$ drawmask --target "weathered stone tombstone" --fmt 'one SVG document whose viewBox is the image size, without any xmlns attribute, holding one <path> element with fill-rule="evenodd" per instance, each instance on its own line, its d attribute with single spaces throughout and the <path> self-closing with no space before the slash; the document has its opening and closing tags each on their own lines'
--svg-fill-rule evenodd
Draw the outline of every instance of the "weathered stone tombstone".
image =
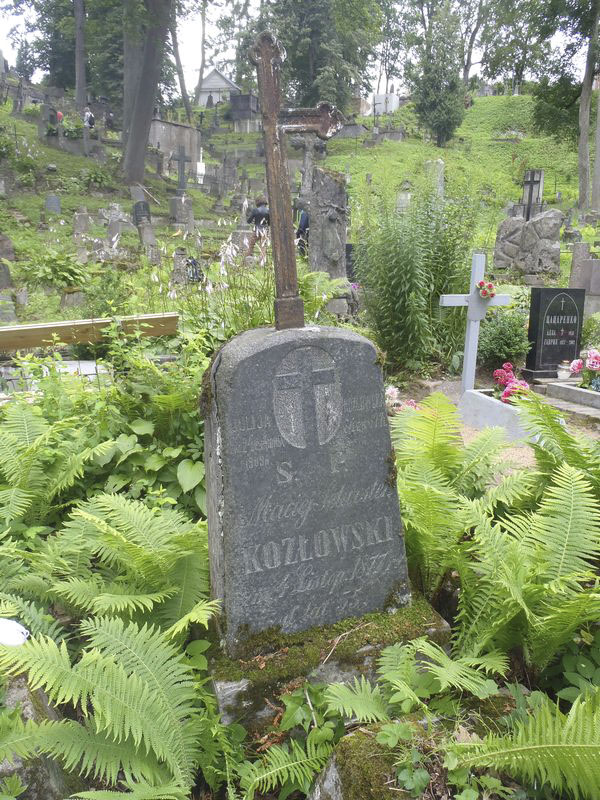
<svg viewBox="0 0 600 800">
<path fill-rule="evenodd" d="M 579 356 L 584 311 L 585 289 L 536 288 L 532 288 L 530 310 L 528 337 L 532 346 L 526 358 L 526 367 L 522 372 L 526 380 L 530 381 L 536 378 L 555 378 L 558 364 L 564 360 L 572 361 Z"/>
<path fill-rule="evenodd" d="M 0 261 L 0 322 L 5 323 L 15 322 L 17 319 L 15 311 L 15 307 L 12 295 L 13 282 L 9 267 Z M 3 250 L 10 255 L 10 248 L 2 245 L 2 241 L 0 239 L 0 259 L 8 257 L 3 254 Z M 0 237 L 8 241 L 12 245 L 7 237 Z M 12 260 L 14 260 L 14 249 L 12 252 Z"/>
<path fill-rule="evenodd" d="M 61 211 L 61 201 L 59 196 L 55 194 L 47 194 L 45 201 L 45 211 L 50 214 L 60 215 Z"/>
<path fill-rule="evenodd" d="M 445 189 L 445 162 L 440 158 L 433 160 L 427 160 L 425 163 L 425 172 L 431 182 L 435 195 L 440 199 L 444 199 Z"/>
<path fill-rule="evenodd" d="M 160 251 L 158 247 L 152 223 L 150 209 L 143 187 L 140 185 L 134 185 L 130 187 L 131 197 L 134 203 L 132 211 L 132 215 L 133 221 L 137 229 L 140 241 L 151 264 L 160 264 Z"/>
<path fill-rule="evenodd" d="M 177 154 L 171 156 L 171 160 L 177 162 L 178 168 L 178 179 L 177 194 L 180 198 L 184 195 L 187 184 L 186 163 L 191 163 L 191 157 L 187 155 L 184 146 L 180 144 Z"/>
<path fill-rule="evenodd" d="M 188 282 L 188 276 L 187 261 L 188 257 L 186 248 L 182 247 L 177 247 L 173 254 L 173 267 L 170 280 L 171 284 L 184 285 Z"/>
<path fill-rule="evenodd" d="M 227 651 L 234 656 L 253 633 L 274 627 L 287 634 L 408 602 L 410 598 L 381 371 L 373 344 L 359 334 L 336 328 L 304 327 L 303 303 L 298 293 L 289 185 L 282 138 L 286 131 L 310 126 L 326 139 L 342 123 L 335 109 L 324 103 L 317 108 L 280 112 L 279 77 L 283 53 L 271 33 L 262 33 L 251 55 L 257 69 L 263 121 L 276 282 L 275 328 L 245 331 L 223 347 L 212 366 L 206 400 L 205 450 L 212 592 L 223 603 L 224 625 L 222 633 Z"/>
<path fill-rule="evenodd" d="M 521 216 L 510 217 L 502 221 L 498 228 L 494 253 L 494 270 L 514 268 L 524 274 L 525 282 L 531 284 L 539 275 L 547 275 L 555 277 L 560 274 L 560 230 L 565 216 L 557 209 L 551 209 L 532 217 L 527 221 Z"/>
<path fill-rule="evenodd" d="M 193 233 L 195 224 L 192 199 L 187 195 L 171 197 L 169 202 L 170 222 L 172 227 L 184 229 L 186 233 Z"/>
<path fill-rule="evenodd" d="M 313 171 L 313 180 L 310 201 L 310 217 L 309 262 L 311 270 L 326 272 L 333 278 L 347 278 L 345 265 L 347 221 L 346 204 L 347 200 L 345 176 L 341 173 L 316 167 Z M 330 301 L 329 308 L 334 313 L 343 314 L 347 313 L 347 301 L 343 297 Z"/>
</svg>

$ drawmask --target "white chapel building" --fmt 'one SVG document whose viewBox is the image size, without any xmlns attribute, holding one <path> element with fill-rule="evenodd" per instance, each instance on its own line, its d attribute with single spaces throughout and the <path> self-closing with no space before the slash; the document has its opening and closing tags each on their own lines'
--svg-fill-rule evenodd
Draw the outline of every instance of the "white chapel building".
<svg viewBox="0 0 600 800">
<path fill-rule="evenodd" d="M 222 101 L 227 101 L 231 94 L 237 94 L 241 93 L 241 89 L 232 81 L 225 76 L 220 70 L 214 68 L 203 78 L 199 98 L 199 106 L 206 106 L 209 96 L 212 95 L 213 104 Z"/>
</svg>

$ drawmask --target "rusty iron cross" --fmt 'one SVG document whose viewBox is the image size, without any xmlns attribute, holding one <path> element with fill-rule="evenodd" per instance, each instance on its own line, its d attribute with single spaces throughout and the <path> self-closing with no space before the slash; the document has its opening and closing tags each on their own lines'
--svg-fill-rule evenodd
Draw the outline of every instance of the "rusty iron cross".
<svg viewBox="0 0 600 800">
<path fill-rule="evenodd" d="M 276 296 L 275 303 L 275 320 L 276 330 L 304 327 L 304 306 L 298 290 L 291 198 L 284 138 L 284 133 L 315 133 L 320 139 L 328 139 L 343 126 L 344 116 L 330 103 L 320 102 L 315 108 L 281 109 L 281 93 L 280 80 L 282 63 L 285 59 L 285 50 L 272 33 L 265 31 L 259 35 L 250 52 L 250 59 L 256 67 L 262 118 L 273 254 L 275 269 Z"/>
</svg>

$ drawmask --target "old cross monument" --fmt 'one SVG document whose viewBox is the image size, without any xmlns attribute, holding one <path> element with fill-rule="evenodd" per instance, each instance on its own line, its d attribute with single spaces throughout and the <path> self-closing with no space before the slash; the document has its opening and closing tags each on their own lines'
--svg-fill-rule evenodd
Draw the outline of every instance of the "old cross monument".
<svg viewBox="0 0 600 800">
<path fill-rule="evenodd" d="M 178 165 L 178 178 L 177 195 L 182 197 L 185 192 L 187 183 L 186 170 L 186 163 L 191 163 L 191 157 L 186 154 L 184 145 L 180 145 L 177 154 L 171 156 L 171 160 L 176 161 Z"/>
<path fill-rule="evenodd" d="M 484 277 L 486 262 L 485 253 L 473 253 L 469 294 L 454 294 L 440 295 L 440 306 L 445 307 L 467 306 L 467 328 L 466 332 L 463 362 L 462 389 L 463 393 L 474 388 L 480 322 L 485 318 L 488 307 L 508 305 L 510 301 L 509 295 L 498 295 L 490 299 L 481 297 L 477 285 Z"/>
<path fill-rule="evenodd" d="M 275 327 L 245 331 L 226 343 L 212 364 L 206 395 L 205 447 L 208 526 L 212 593 L 223 605 L 222 637 L 230 654 L 235 654 L 254 632 L 276 627 L 286 634 L 409 603 L 410 595 L 381 370 L 373 344 L 356 333 L 336 327 L 304 326 L 303 304 L 298 292 L 291 207 L 284 139 L 285 132 L 313 132 L 325 139 L 338 128 L 342 118 L 332 106 L 323 102 L 314 109 L 281 110 L 279 78 L 284 52 L 270 32 L 261 34 L 250 55 L 257 67 L 262 111 L 276 284 Z"/>
<path fill-rule="evenodd" d="M 304 327 L 303 302 L 298 293 L 292 211 L 284 133 L 314 133 L 321 139 L 331 138 L 341 127 L 345 119 L 334 106 L 324 102 L 318 104 L 316 108 L 281 110 L 281 97 L 280 78 L 282 64 L 285 58 L 285 50 L 270 32 L 263 32 L 258 38 L 250 53 L 251 60 L 256 65 L 262 118 L 273 253 L 275 268 L 276 296 L 275 303 L 275 323 L 278 330 Z"/>
</svg>

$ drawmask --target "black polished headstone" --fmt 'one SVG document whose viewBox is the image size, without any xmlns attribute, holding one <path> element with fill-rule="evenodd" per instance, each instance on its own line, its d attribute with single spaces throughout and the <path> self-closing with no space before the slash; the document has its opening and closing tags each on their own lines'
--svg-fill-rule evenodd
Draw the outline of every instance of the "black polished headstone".
<svg viewBox="0 0 600 800">
<path fill-rule="evenodd" d="M 205 430 L 210 565 L 213 595 L 223 602 L 224 637 L 228 651 L 234 656 L 247 635 L 274 627 L 290 633 L 408 602 L 410 595 L 382 375 L 374 346 L 366 338 L 340 328 L 310 328 L 285 330 L 257 329 L 237 336 L 221 350 L 211 369 L 210 411 Z"/>
<path fill-rule="evenodd" d="M 532 288 L 528 336 L 531 347 L 526 359 L 526 367 L 522 372 L 527 380 L 556 377 L 556 369 L 559 363 L 564 360 L 572 361 L 579 356 L 585 297 L 585 289 L 566 289 Z"/>
</svg>

